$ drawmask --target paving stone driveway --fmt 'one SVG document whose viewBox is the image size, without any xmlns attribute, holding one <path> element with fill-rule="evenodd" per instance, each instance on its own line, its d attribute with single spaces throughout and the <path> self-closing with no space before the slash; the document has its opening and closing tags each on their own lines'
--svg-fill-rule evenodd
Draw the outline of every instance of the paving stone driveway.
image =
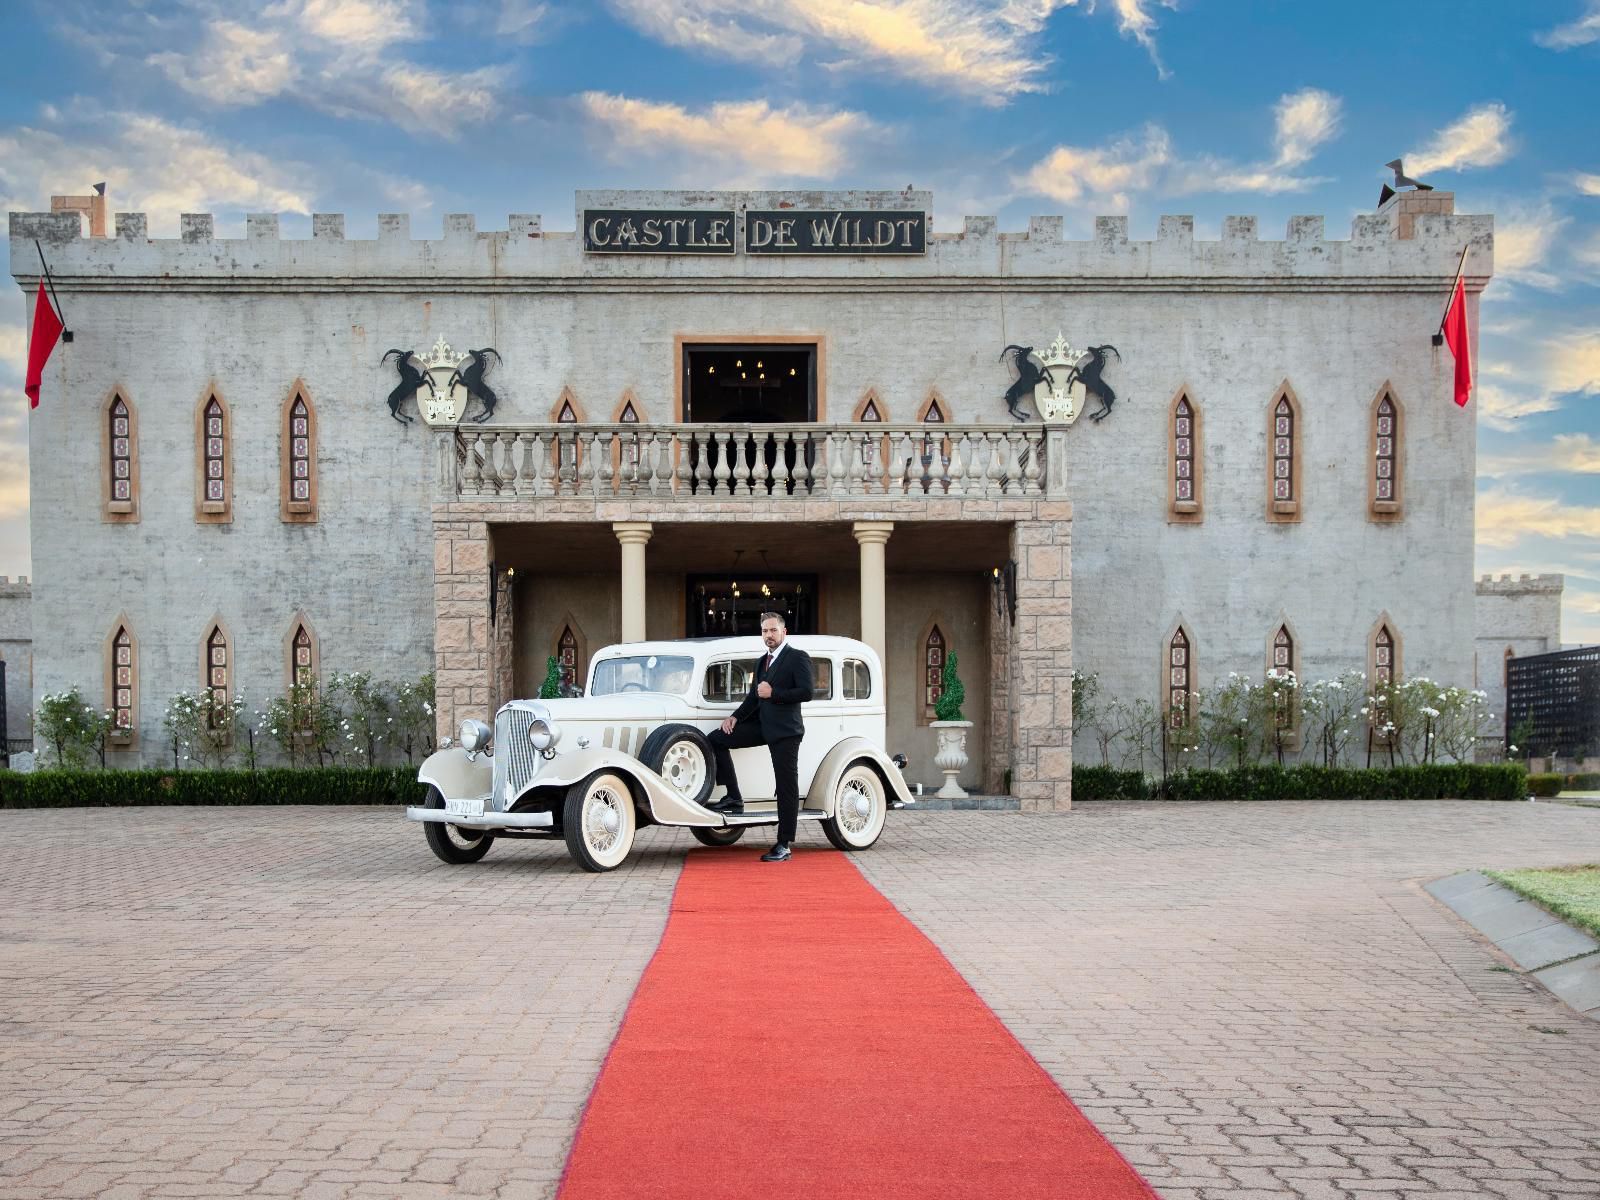
<svg viewBox="0 0 1600 1200">
<path fill-rule="evenodd" d="M 9 1200 L 84 1196 L 543 1197 L 552 1193 L 575 1121 L 634 984 L 657 941 L 688 837 L 651 830 L 625 869 L 600 878 L 576 872 L 555 845 L 503 843 L 474 868 L 437 865 L 414 827 L 379 809 L 0 811 L 0 1195 Z M 928 933 L 1033 1052 L 1168 1199 L 1600 1196 L 1600 1023 L 1585 1021 L 1498 965 L 1484 944 L 1420 892 L 1417 882 L 1465 868 L 1600 860 L 1600 811 L 1530 804 L 1084 805 L 1068 816 L 983 813 L 896 814 L 880 846 L 857 860 L 872 881 Z"/>
</svg>

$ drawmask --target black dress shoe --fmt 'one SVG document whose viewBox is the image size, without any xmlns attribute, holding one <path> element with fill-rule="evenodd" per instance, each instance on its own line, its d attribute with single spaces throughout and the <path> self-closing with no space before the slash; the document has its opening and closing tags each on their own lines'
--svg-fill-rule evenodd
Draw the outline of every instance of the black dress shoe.
<svg viewBox="0 0 1600 1200">
<path fill-rule="evenodd" d="M 767 862 L 780 862 L 790 860 L 791 852 L 788 843 L 777 842 L 772 849 L 762 856 L 760 861 Z"/>
<path fill-rule="evenodd" d="M 744 811 L 742 798 L 731 800 L 725 799 L 716 803 L 706 806 L 712 811 L 724 814 L 742 815 Z"/>
</svg>

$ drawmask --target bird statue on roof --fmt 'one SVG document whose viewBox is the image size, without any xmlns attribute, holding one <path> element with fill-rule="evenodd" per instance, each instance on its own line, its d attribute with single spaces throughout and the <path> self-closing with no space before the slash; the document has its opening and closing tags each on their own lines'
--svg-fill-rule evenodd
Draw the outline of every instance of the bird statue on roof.
<svg viewBox="0 0 1600 1200">
<path fill-rule="evenodd" d="M 1410 188 L 1419 191 L 1428 191 L 1433 190 L 1432 186 L 1403 174 L 1403 159 L 1398 158 L 1384 164 L 1394 172 L 1393 185 L 1385 184 L 1380 193 L 1380 206 L 1394 196 L 1399 189 Z"/>
</svg>

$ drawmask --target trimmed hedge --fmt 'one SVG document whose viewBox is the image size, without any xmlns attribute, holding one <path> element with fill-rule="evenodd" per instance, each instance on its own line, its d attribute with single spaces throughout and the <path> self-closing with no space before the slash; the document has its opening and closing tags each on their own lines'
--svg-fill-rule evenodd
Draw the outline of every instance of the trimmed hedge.
<svg viewBox="0 0 1600 1200">
<path fill-rule="evenodd" d="M 1566 784 L 1566 777 L 1560 774 L 1552 773 L 1534 773 L 1527 776 L 1527 787 L 1530 795 L 1543 798 L 1554 797 L 1560 793 Z"/>
<path fill-rule="evenodd" d="M 1522 800 L 1528 793 L 1529 778 L 1519 764 L 1431 764 L 1390 768 L 1327 768 L 1310 764 L 1284 768 L 1273 765 L 1253 766 L 1227 771 L 1195 770 L 1167 777 L 1164 789 L 1159 781 L 1145 781 L 1140 772 L 1123 772 L 1091 767 L 1073 770 L 1073 800 L 1165 798 L 1186 801 L 1255 801 L 1301 799 L 1451 799 Z"/>
<path fill-rule="evenodd" d="M 421 803 L 427 789 L 417 781 L 415 767 L 374 768 L 325 767 L 319 768 L 248 770 L 123 770 L 87 771 L 49 770 L 21 773 L 0 770 L 0 809 L 81 807 L 285 805 L 392 805 Z"/>
<path fill-rule="evenodd" d="M 1566 776 L 1564 790 L 1591 791 L 1600 790 L 1600 773 L 1579 773 Z"/>
</svg>

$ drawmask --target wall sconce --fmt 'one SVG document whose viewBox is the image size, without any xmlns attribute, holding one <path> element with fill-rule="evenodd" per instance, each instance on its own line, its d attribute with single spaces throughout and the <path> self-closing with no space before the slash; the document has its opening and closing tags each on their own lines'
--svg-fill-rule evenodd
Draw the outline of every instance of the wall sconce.
<svg viewBox="0 0 1600 1200">
<path fill-rule="evenodd" d="M 1017 563 L 1014 559 L 992 569 L 992 578 L 997 616 L 1009 615 L 1010 625 L 1015 625 L 1017 595 L 1016 590 L 1016 579 Z"/>
</svg>

